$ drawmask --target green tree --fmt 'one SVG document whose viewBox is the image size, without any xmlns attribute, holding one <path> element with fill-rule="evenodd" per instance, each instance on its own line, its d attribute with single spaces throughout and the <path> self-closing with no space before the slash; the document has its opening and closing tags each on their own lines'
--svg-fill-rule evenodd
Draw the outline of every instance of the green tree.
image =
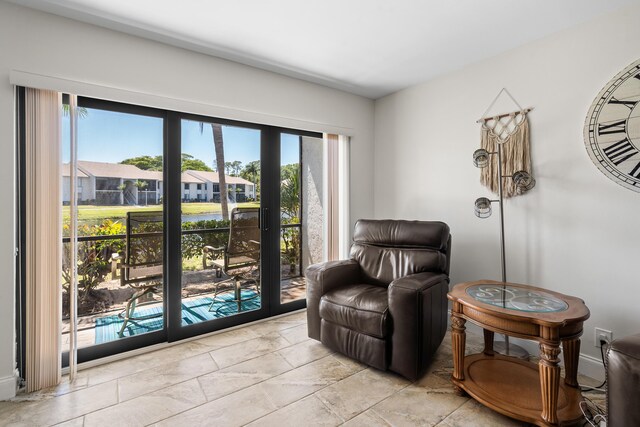
<svg viewBox="0 0 640 427">
<path fill-rule="evenodd" d="M 124 164 L 133 165 L 141 169 L 145 170 L 158 171 L 162 171 L 163 167 L 163 156 L 159 155 L 160 156 L 140 156 L 123 160 L 119 164 Z"/>
<path fill-rule="evenodd" d="M 260 191 L 260 160 L 255 160 L 257 161 L 252 161 L 246 164 L 240 173 L 240 177 L 241 177 L 251 182 L 255 185 L 255 189 L 256 199 Z"/>
<path fill-rule="evenodd" d="M 191 155 L 184 153 L 182 155 L 182 167 L 181 169 L 183 172 L 187 170 L 206 171 L 213 171 L 209 166 L 207 166 L 205 162 L 199 159 L 196 159 Z"/>
<path fill-rule="evenodd" d="M 281 166 L 281 201 L 282 223 L 285 224 L 299 223 L 301 210 L 301 176 L 299 163 Z M 289 264 L 289 274 L 294 274 L 299 265 L 301 251 L 300 240 L 300 231 L 296 228 L 283 228 L 281 236 L 281 257 L 283 265 Z"/>
<path fill-rule="evenodd" d="M 124 164 L 133 165 L 144 170 L 159 171 L 163 171 L 163 156 L 159 155 L 160 156 L 140 156 L 123 160 L 119 163 Z M 182 157 L 181 170 L 183 171 L 188 170 L 209 171 L 213 171 L 204 161 L 195 158 L 191 155 L 183 152 Z"/>
<path fill-rule="evenodd" d="M 235 160 L 237 161 L 225 162 L 225 171 L 227 175 L 234 176 L 239 176 L 242 168 L 242 162 Z"/>
<path fill-rule="evenodd" d="M 301 186 L 300 167 L 299 163 L 281 166 L 281 206 L 282 212 L 287 218 L 298 221 L 300 214 L 300 193 Z"/>
</svg>

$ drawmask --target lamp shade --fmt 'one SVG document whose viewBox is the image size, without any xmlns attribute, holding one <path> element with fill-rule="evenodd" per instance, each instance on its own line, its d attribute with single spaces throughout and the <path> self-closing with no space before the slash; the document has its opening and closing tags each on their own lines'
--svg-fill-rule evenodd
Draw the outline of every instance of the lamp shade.
<svg viewBox="0 0 640 427">
<path fill-rule="evenodd" d="M 490 154 L 487 150 L 483 149 L 477 149 L 473 154 L 473 162 L 476 167 L 481 168 L 487 167 L 489 163 L 489 158 Z"/>
<path fill-rule="evenodd" d="M 512 178 L 515 185 L 520 191 L 525 192 L 530 190 L 535 187 L 536 183 L 535 179 L 527 172 L 522 170 L 514 173 Z"/>
<path fill-rule="evenodd" d="M 474 209 L 475 215 L 480 218 L 487 218 L 491 215 L 492 211 L 491 200 L 485 197 L 480 198 L 476 199 Z"/>
</svg>

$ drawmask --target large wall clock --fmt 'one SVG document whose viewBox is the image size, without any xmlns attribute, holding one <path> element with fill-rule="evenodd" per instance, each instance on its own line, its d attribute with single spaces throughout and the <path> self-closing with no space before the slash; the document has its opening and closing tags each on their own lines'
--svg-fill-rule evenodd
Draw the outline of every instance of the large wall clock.
<svg viewBox="0 0 640 427">
<path fill-rule="evenodd" d="M 617 74 L 600 92 L 589 109 L 584 130 L 584 136 L 586 148 L 594 164 L 608 177 L 617 183 L 627 188 L 640 192 L 640 59 Z"/>
</svg>

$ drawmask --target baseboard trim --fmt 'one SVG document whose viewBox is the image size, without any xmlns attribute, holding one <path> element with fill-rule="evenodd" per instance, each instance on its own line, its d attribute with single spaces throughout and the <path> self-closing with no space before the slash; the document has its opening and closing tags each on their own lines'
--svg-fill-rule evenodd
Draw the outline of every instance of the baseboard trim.
<svg viewBox="0 0 640 427">
<path fill-rule="evenodd" d="M 590 377 L 596 380 L 601 382 L 605 380 L 605 371 L 602 360 L 598 358 L 584 354 L 580 355 L 579 369 L 579 373 L 586 376 Z"/>
<path fill-rule="evenodd" d="M 17 386 L 17 378 L 14 376 L 7 376 L 9 377 L 0 378 L 0 401 L 10 399 L 16 396 Z"/>
</svg>

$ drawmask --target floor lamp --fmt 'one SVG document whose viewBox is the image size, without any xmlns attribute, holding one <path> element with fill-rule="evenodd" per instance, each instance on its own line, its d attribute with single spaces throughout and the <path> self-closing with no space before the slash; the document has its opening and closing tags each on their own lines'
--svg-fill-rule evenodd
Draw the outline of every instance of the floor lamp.
<svg viewBox="0 0 640 427">
<path fill-rule="evenodd" d="M 473 154 L 473 162 L 476 167 L 483 168 L 489 166 L 490 155 L 497 155 L 499 180 L 498 185 L 498 199 L 494 200 L 483 197 L 476 199 L 475 204 L 475 215 L 480 218 L 488 218 L 492 212 L 492 203 L 498 203 L 499 207 L 500 226 L 501 260 L 501 272 L 502 282 L 506 283 L 505 237 L 504 228 L 503 191 L 503 179 L 511 179 L 520 192 L 526 192 L 532 189 L 536 183 L 535 179 L 527 172 L 523 170 L 513 173 L 513 175 L 503 175 L 502 164 L 502 143 L 497 143 L 497 152 L 489 152 L 484 149 L 478 149 Z M 524 358 L 528 358 L 528 352 L 521 347 L 509 344 L 509 337 L 505 335 L 504 348 L 501 343 L 496 343 L 495 350 L 499 353 Z M 502 296 L 504 305 L 505 292 L 503 288 Z"/>
</svg>

